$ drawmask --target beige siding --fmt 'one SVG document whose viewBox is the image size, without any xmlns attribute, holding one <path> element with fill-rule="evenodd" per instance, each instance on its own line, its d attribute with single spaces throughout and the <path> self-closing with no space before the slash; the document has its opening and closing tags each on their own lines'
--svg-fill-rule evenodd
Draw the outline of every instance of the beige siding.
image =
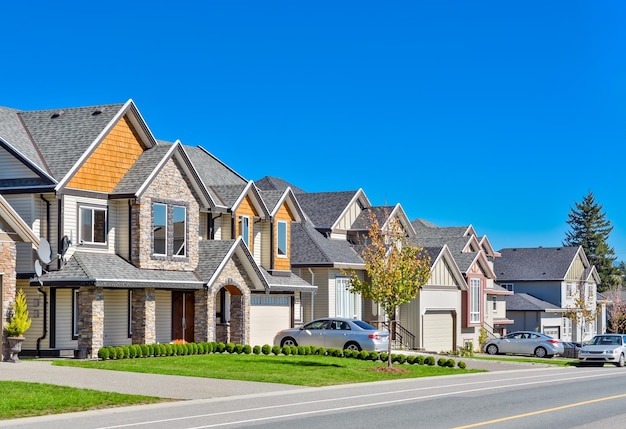
<svg viewBox="0 0 626 429">
<path fill-rule="evenodd" d="M 350 205 L 346 211 L 345 215 L 339 220 L 338 225 L 338 229 L 343 230 L 351 229 L 350 228 L 362 211 L 357 200 Z"/>
<path fill-rule="evenodd" d="M 77 346 L 77 340 L 72 340 L 72 289 L 57 289 L 56 296 L 56 333 L 56 348 L 61 349 L 75 349 Z"/>
<path fill-rule="evenodd" d="M 131 340 L 128 336 L 128 294 L 127 290 L 115 290 L 105 289 L 104 292 L 104 346 L 114 346 L 131 344 Z"/>
<path fill-rule="evenodd" d="M 126 259 L 130 259 L 129 248 L 130 233 L 129 228 L 129 214 L 130 208 L 126 199 L 121 201 L 111 202 L 109 211 L 112 213 L 109 219 L 109 239 L 110 243 L 109 248 L 114 248 L 116 253 Z"/>
<path fill-rule="evenodd" d="M 442 258 L 431 271 L 431 276 L 426 285 L 437 285 L 454 286 L 458 286 L 457 282 L 451 272 L 449 265 Z"/>
<path fill-rule="evenodd" d="M 28 280 L 17 279 L 17 290 L 22 289 L 26 295 L 29 314 L 32 321 L 31 326 L 24 336 L 26 338 L 23 344 L 23 349 L 36 349 L 37 343 L 37 339 L 43 335 L 44 327 L 44 299 L 42 294 L 38 292 L 37 288 L 30 287 Z M 42 348 L 47 348 L 49 344 L 49 336 L 41 343 Z"/>
<path fill-rule="evenodd" d="M 566 280 L 570 282 L 575 282 L 579 281 L 582 277 L 585 269 L 583 262 L 579 256 L 574 261 L 572 265 L 567 273 Z"/>
<path fill-rule="evenodd" d="M 172 328 L 172 298 L 171 291 L 158 290 L 155 291 L 156 317 L 156 339 L 157 343 L 167 343 L 171 342 Z"/>
<path fill-rule="evenodd" d="M 271 247 L 270 238 L 270 223 L 263 221 L 260 223 L 261 227 L 261 255 L 260 262 L 262 266 L 266 268 L 270 268 Z"/>
<path fill-rule="evenodd" d="M 0 147 L 0 179 L 30 178 L 35 178 L 39 177 L 36 173 L 19 161 L 12 155 Z"/>
<path fill-rule="evenodd" d="M 257 264 L 261 264 L 263 251 L 262 247 L 263 241 L 263 231 L 262 224 L 266 222 L 261 221 L 263 222 L 255 223 L 252 234 L 252 248 L 254 249 L 253 254 L 254 259 Z M 270 268 L 269 265 L 265 268 Z"/>
<path fill-rule="evenodd" d="M 108 225 L 107 238 L 108 250 L 112 252 L 116 251 L 116 233 L 119 221 L 127 226 L 128 218 L 124 215 L 120 215 L 119 210 L 126 211 L 127 209 L 119 209 L 114 205 L 109 206 L 107 200 L 95 198 L 78 197 L 66 194 L 63 198 L 63 235 L 66 235 L 72 239 L 73 248 L 78 249 L 89 249 L 89 247 L 85 247 L 80 243 L 79 222 L 79 207 L 83 206 L 101 208 L 107 209 L 107 219 Z"/>
<path fill-rule="evenodd" d="M 209 239 L 208 234 L 208 230 L 207 226 L 208 222 L 208 213 L 206 212 L 200 212 L 199 215 L 199 238 L 205 240 Z"/>
<path fill-rule="evenodd" d="M 11 206 L 20 216 L 29 227 L 33 228 L 34 223 L 35 219 L 35 214 L 34 197 L 31 193 L 27 195 L 3 195 L 4 197 Z M 35 231 L 36 233 L 39 231 Z"/>
</svg>

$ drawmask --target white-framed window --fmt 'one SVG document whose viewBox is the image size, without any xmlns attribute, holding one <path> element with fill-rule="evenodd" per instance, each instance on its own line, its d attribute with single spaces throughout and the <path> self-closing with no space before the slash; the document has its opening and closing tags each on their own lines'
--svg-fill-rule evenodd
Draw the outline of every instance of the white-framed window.
<svg viewBox="0 0 626 429">
<path fill-rule="evenodd" d="M 277 221 L 277 253 L 279 257 L 287 257 L 287 222 L 283 221 Z"/>
<path fill-rule="evenodd" d="M 480 290 L 481 282 L 479 278 L 470 278 L 470 323 L 480 323 Z"/>
<path fill-rule="evenodd" d="M 79 289 L 73 289 L 72 292 L 72 339 L 78 339 L 79 329 L 78 327 L 79 323 L 79 307 L 80 309 L 79 300 Z"/>
<path fill-rule="evenodd" d="M 186 221 L 186 207 L 173 205 L 173 256 L 187 256 L 187 251 L 186 238 L 187 234 Z"/>
<path fill-rule="evenodd" d="M 246 216 L 240 216 L 239 219 L 239 229 L 240 235 L 242 238 L 245 244 L 249 247 L 250 243 L 250 218 Z"/>
<path fill-rule="evenodd" d="M 567 297 L 573 298 L 574 297 L 577 295 L 577 288 L 575 284 L 573 283 L 567 283 L 566 288 Z"/>
<path fill-rule="evenodd" d="M 153 255 L 167 256 L 167 239 L 168 235 L 167 220 L 167 204 L 154 203 L 152 207 L 152 220 L 153 242 Z"/>
<path fill-rule="evenodd" d="M 335 313 L 337 317 L 345 317 L 352 318 L 357 317 L 358 304 L 360 300 L 360 295 L 349 292 L 349 281 L 348 277 L 338 276 L 335 279 L 335 300 Z"/>
<path fill-rule="evenodd" d="M 79 231 L 79 243 L 88 245 L 99 244 L 106 244 L 107 236 L 107 208 L 99 207 L 79 206 L 79 219 L 80 224 Z"/>
<path fill-rule="evenodd" d="M 496 296 L 492 296 L 492 310 L 494 313 L 497 312 L 497 298 Z"/>
<path fill-rule="evenodd" d="M 501 284 L 501 288 L 502 287 L 508 291 L 514 292 L 514 284 L 510 283 L 503 283 L 505 284 Z"/>
</svg>

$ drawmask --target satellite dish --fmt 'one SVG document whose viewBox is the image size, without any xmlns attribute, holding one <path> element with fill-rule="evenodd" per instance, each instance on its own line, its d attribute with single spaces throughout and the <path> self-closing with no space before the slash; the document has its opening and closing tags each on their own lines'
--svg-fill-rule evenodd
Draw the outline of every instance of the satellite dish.
<svg viewBox="0 0 626 429">
<path fill-rule="evenodd" d="M 49 264 L 51 261 L 51 249 L 50 245 L 46 239 L 42 238 L 40 240 L 40 245 L 37 251 L 39 259 L 45 264 Z"/>
<path fill-rule="evenodd" d="M 34 264 L 35 272 L 38 278 L 41 277 L 43 270 L 39 260 L 35 260 Z"/>
</svg>

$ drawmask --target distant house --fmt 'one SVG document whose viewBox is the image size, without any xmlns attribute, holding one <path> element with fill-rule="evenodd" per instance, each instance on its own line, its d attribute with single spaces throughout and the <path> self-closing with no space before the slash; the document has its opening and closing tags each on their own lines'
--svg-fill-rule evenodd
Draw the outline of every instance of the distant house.
<svg viewBox="0 0 626 429">
<path fill-rule="evenodd" d="M 543 332 L 554 337 L 559 338 L 560 330 L 557 328 L 561 326 L 566 310 L 554 304 L 547 302 L 525 293 L 518 292 L 505 297 L 507 312 L 508 317 L 515 322 L 509 327 L 513 331 L 522 330 Z"/>
<path fill-rule="evenodd" d="M 499 251 L 501 256 L 494 261 L 494 271 L 500 286 L 517 294 L 525 293 L 528 300 L 532 298 L 549 303 L 561 310 L 561 318 L 550 318 L 552 325 L 547 325 L 544 320 L 536 323 L 535 329 L 567 341 L 583 342 L 589 339 L 598 332 L 603 333 L 606 327 L 604 301 L 597 299 L 597 289 L 600 279 L 595 267 L 590 264 L 582 247 L 561 247 L 547 248 L 539 247 L 537 248 L 507 248 Z M 507 308 L 507 315 L 515 321 L 515 327 L 528 323 L 518 319 L 522 316 L 518 311 L 509 313 Z M 576 315 L 580 316 L 584 307 L 594 312 L 592 320 L 579 318 L 576 321 Z M 534 319 L 538 321 L 544 317 L 537 314 Z"/>
</svg>

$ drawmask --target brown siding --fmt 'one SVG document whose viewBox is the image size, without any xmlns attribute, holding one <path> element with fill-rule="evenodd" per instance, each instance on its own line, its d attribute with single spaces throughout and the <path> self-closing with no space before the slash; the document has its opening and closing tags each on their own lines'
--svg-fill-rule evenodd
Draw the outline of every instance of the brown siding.
<svg viewBox="0 0 626 429">
<path fill-rule="evenodd" d="M 93 152 L 68 183 L 67 187 L 107 193 L 112 192 L 117 184 L 142 153 L 144 149 L 138 137 L 131 126 L 130 122 L 124 116 L 116 125 Z"/>
<path fill-rule="evenodd" d="M 247 195 L 236 211 L 235 225 L 236 231 L 236 237 L 241 235 L 239 220 L 239 216 L 249 216 L 249 231 L 250 235 L 248 238 L 249 247 L 251 252 L 253 252 L 253 240 L 254 232 L 253 230 L 255 226 L 254 222 L 256 217 L 258 217 L 258 214 L 253 205 L 249 197 Z"/>
</svg>

